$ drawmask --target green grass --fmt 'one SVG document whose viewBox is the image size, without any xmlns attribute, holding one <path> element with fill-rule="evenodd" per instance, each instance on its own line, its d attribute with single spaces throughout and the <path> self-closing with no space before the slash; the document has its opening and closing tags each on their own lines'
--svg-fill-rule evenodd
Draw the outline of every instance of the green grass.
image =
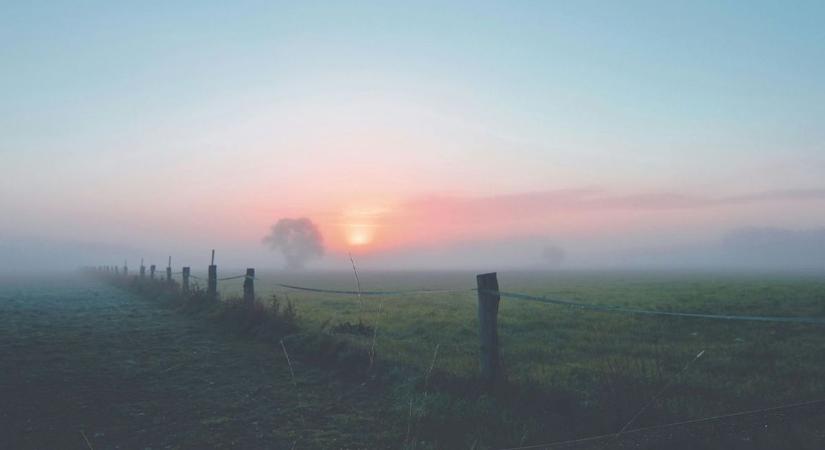
<svg viewBox="0 0 825 450">
<path fill-rule="evenodd" d="M 259 273 L 256 287 L 259 294 L 275 292 L 295 303 L 305 330 L 342 329 L 361 322 L 366 330 L 377 329 L 374 346 L 378 361 L 398 372 L 393 391 L 400 415 L 417 428 L 418 446 L 507 446 L 615 432 L 671 380 L 674 384 L 632 427 L 648 426 L 825 397 L 825 327 L 813 325 L 725 321 L 595 312 L 503 298 L 499 315 L 500 347 L 509 385 L 502 394 L 490 398 L 464 386 L 473 385 L 478 370 L 476 293 L 363 297 L 363 307 L 356 297 L 291 291 L 272 285 L 276 282 L 340 289 L 354 289 L 354 278 L 346 272 L 313 274 Z M 504 273 L 499 274 L 501 290 L 556 297 L 591 303 L 675 311 L 722 314 L 825 317 L 825 278 L 802 276 L 612 273 Z M 361 273 L 361 283 L 364 290 L 474 287 L 474 273 Z M 372 332 L 339 333 L 341 338 L 367 350 L 374 345 Z M 771 436 L 759 448 L 785 448 L 787 437 Z M 421 379 L 432 363 L 435 347 L 439 348 L 432 375 L 425 388 Z M 706 353 L 677 379 L 684 365 L 703 349 Z M 222 292 L 240 292 L 240 283 L 222 283 Z M 802 428 L 802 443 L 813 440 L 813 430 Z M 719 437 L 718 448 L 729 448 L 730 443 Z M 457 414 L 471 417 L 465 421 L 456 419 Z"/>
<path fill-rule="evenodd" d="M 55 275 L 34 278 L 0 278 L 0 431 L 0 449 L 266 449 L 395 448 L 404 433 L 383 423 L 386 409 L 382 397 L 361 382 L 344 379 L 334 372 L 293 358 L 294 378 L 286 363 L 282 348 L 269 340 L 290 331 L 290 318 L 284 306 L 276 317 L 230 303 L 182 309 L 179 297 L 147 286 L 140 296 L 93 279 Z"/>
</svg>

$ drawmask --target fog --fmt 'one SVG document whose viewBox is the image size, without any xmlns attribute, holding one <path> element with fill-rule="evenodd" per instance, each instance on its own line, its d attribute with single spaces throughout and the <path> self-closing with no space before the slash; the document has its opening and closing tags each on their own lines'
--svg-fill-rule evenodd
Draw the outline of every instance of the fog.
<svg viewBox="0 0 825 450">
<path fill-rule="evenodd" d="M 702 240 L 651 235 L 647 239 L 634 236 L 569 239 L 535 236 L 517 238 L 457 241 L 447 244 L 372 252 L 359 252 L 356 247 L 352 254 L 362 269 L 419 270 L 589 270 L 702 271 L 713 270 L 771 272 L 796 272 L 825 271 L 825 228 L 789 229 L 770 227 L 739 227 Z M 211 248 L 188 245 L 148 246 L 95 242 L 3 238 L 0 242 L 0 273 L 13 274 L 74 270 L 83 266 L 111 265 L 137 267 L 142 257 L 147 265 L 165 267 L 168 256 L 172 256 L 173 266 L 185 265 L 205 268 L 209 261 Z M 350 270 L 347 252 L 324 252 L 321 234 L 309 221 L 291 220 L 278 222 L 262 242 L 227 242 L 217 248 L 216 264 L 227 268 L 255 267 L 272 270 Z"/>
<path fill-rule="evenodd" d="M 804 230 L 746 227 L 731 230 L 716 237 L 705 240 L 687 242 L 660 238 L 627 240 L 619 245 L 612 245 L 609 239 L 573 240 L 567 241 L 536 237 L 495 241 L 466 241 L 440 248 L 418 249 L 378 256 L 367 260 L 378 266 L 394 266 L 413 269 L 442 268 L 466 268 L 483 270 L 510 269 L 551 270 L 668 270 L 705 271 L 710 270 L 795 272 L 825 271 L 825 228 Z"/>
</svg>

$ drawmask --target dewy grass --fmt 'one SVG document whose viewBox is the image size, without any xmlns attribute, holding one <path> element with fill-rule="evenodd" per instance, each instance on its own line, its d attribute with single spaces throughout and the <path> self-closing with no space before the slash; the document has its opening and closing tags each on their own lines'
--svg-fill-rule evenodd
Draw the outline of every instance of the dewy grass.
<svg viewBox="0 0 825 450">
<path fill-rule="evenodd" d="M 504 447 L 618 432 L 645 404 L 652 403 L 632 424 L 636 428 L 823 397 L 825 382 L 821 375 L 825 354 L 822 328 L 811 325 L 712 321 L 682 318 L 630 316 L 503 299 L 498 319 L 501 350 L 507 382 L 497 392 L 483 393 L 475 382 L 479 364 L 475 293 L 469 292 L 365 299 L 367 314 L 382 313 L 381 332 L 355 326 L 363 311 L 355 297 L 297 292 L 289 293 L 299 312 L 300 333 L 311 337 L 301 343 L 301 353 L 315 355 L 320 365 L 366 367 L 371 348 L 380 370 L 366 376 L 383 380 L 387 400 L 396 406 L 395 420 L 404 432 L 398 439 L 421 448 Z M 561 297 L 586 302 L 665 310 L 731 314 L 803 316 L 825 316 L 825 281 L 809 278 L 778 277 L 769 279 L 740 275 L 679 275 L 568 273 L 545 274 L 499 273 L 502 290 Z M 472 287 L 472 273 L 360 273 L 360 284 L 369 289 Z M 825 424 L 824 418 L 812 415 L 791 431 L 769 430 L 746 436 L 763 449 L 818 448 L 806 445 Z M 352 273 L 291 274 L 258 273 L 257 292 L 285 292 L 266 283 L 289 282 L 337 289 L 351 282 Z M 731 448 L 731 437 L 714 428 L 698 443 L 694 438 L 681 447 L 668 442 L 670 448 Z M 700 365 L 683 374 L 660 399 L 650 402 L 701 348 L 707 350 Z M 225 284 L 220 289 L 240 292 L 240 285 Z M 438 344 L 438 365 L 432 370 L 433 350 Z M 799 436 L 796 440 L 782 438 L 784 432 Z"/>
</svg>

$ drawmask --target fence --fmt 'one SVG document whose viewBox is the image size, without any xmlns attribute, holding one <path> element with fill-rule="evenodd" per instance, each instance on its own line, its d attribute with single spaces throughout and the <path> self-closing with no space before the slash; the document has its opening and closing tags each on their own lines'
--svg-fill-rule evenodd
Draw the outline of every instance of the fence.
<svg viewBox="0 0 825 450">
<path fill-rule="evenodd" d="M 679 317 L 688 319 L 743 322 L 800 324 L 820 326 L 825 325 L 825 318 L 813 317 L 717 314 L 635 308 L 612 305 L 589 303 L 545 296 L 538 296 L 504 290 L 500 287 L 496 272 L 476 275 L 475 287 L 459 289 L 433 289 L 425 288 L 401 290 L 361 290 L 359 282 L 357 290 L 334 289 L 283 283 L 270 283 L 285 289 L 345 296 L 372 296 L 423 295 L 454 292 L 475 292 L 477 297 L 478 331 L 478 353 L 479 373 L 482 381 L 488 388 L 497 384 L 502 378 L 498 330 L 498 312 L 502 299 L 534 302 L 574 309 L 629 315 L 648 316 Z M 218 300 L 218 282 L 243 279 L 242 298 L 245 303 L 251 305 L 256 299 L 255 285 L 256 273 L 255 268 L 247 268 L 244 273 L 219 278 L 213 249 L 206 279 L 193 275 L 190 267 L 182 267 L 180 272 L 172 272 L 172 261 L 170 256 L 161 281 L 155 279 L 156 265 L 149 265 L 149 279 L 174 285 L 173 275 L 181 275 L 180 289 L 185 293 L 192 289 L 192 279 L 206 281 L 208 298 Z M 768 412 L 783 411 L 808 406 L 825 404 L 825 400 L 816 400 L 809 402 L 797 403 L 776 407 L 745 411 L 653 427 L 628 430 L 632 422 L 643 412 L 644 408 L 616 434 L 587 438 L 582 441 L 590 441 L 653 429 L 699 423 Z M 121 268 L 116 266 L 99 266 L 93 270 L 125 277 L 130 273 L 126 262 Z M 574 443 L 579 441 L 569 441 L 524 448 L 550 448 Z M 137 278 L 146 279 L 146 268 L 142 259 Z"/>
<path fill-rule="evenodd" d="M 818 325 L 825 325 L 825 318 L 810 317 L 734 315 L 665 311 L 624 307 L 612 305 L 594 304 L 500 290 L 496 272 L 476 275 L 476 288 L 456 289 L 429 289 L 425 288 L 405 290 L 379 290 L 371 291 L 357 290 L 326 289 L 317 287 L 280 283 L 272 283 L 283 288 L 302 291 L 340 295 L 363 296 L 385 296 L 419 294 L 433 294 L 451 292 L 476 292 L 478 299 L 478 310 L 479 364 L 481 377 L 487 384 L 495 384 L 500 377 L 498 326 L 498 310 L 502 298 L 536 302 L 585 310 L 634 315 L 678 317 L 700 319 L 734 321 L 791 323 Z M 212 250 L 211 262 L 207 269 L 207 295 L 214 300 L 218 298 L 218 282 L 239 279 L 243 279 L 243 301 L 251 305 L 255 299 L 255 268 L 249 268 L 242 274 L 219 278 L 215 261 L 215 251 Z M 181 289 L 185 294 L 191 290 L 191 279 L 202 280 L 201 278 L 191 274 L 191 267 L 183 267 L 180 272 L 172 272 L 171 259 L 170 255 L 163 281 L 173 284 L 172 275 L 181 275 Z M 118 266 L 98 266 L 96 270 L 120 275 L 121 271 Z M 156 265 L 149 266 L 149 280 L 155 280 Z M 142 259 L 138 278 L 145 278 L 145 267 Z M 125 262 L 121 270 L 124 276 L 128 276 L 128 267 Z"/>
</svg>

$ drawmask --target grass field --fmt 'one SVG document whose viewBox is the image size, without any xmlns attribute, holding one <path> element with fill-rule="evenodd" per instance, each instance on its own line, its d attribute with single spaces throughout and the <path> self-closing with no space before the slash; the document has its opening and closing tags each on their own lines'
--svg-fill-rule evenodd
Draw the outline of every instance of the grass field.
<svg viewBox="0 0 825 450">
<path fill-rule="evenodd" d="M 92 278 L 59 276 L 0 280 L 0 449 L 7 450 L 203 449 L 360 448 L 394 446 L 400 433 L 381 421 L 385 409 L 383 400 L 360 382 L 341 380 L 327 371 L 294 361 L 294 380 L 281 349 L 225 331 L 220 327 Z"/>
<path fill-rule="evenodd" d="M 274 286 L 281 283 L 336 289 L 355 289 L 352 273 L 258 273 L 256 292 L 263 301 L 273 294 L 297 307 L 299 330 L 284 341 L 298 366 L 298 400 L 279 347 L 232 335 L 199 320 L 215 316 L 209 309 L 188 318 L 168 295 L 155 303 L 93 281 L 3 281 L 0 291 L 4 373 L 2 386 L 15 407 L 4 409 L 5 438 L 17 444 L 77 441 L 81 430 L 96 432 L 92 425 L 102 423 L 96 449 L 115 442 L 148 446 L 157 441 L 169 448 L 223 447 L 242 448 L 303 448 L 503 448 L 532 445 L 616 433 L 645 407 L 623 435 L 561 447 L 581 449 L 819 449 L 825 447 L 825 410 L 818 406 L 643 432 L 636 429 L 825 397 L 825 330 L 824 326 L 623 315 L 503 298 L 498 320 L 506 382 L 490 393 L 479 385 L 475 275 L 457 272 L 360 272 L 362 290 L 467 289 L 457 293 L 363 297 L 295 291 Z M 822 277 L 690 274 L 501 272 L 501 290 L 543 295 L 591 303 L 675 311 L 727 314 L 825 317 L 825 282 Z M 241 293 L 241 279 L 219 283 L 225 300 Z M 338 351 L 318 353 L 319 337 Z M 376 364 L 370 369 L 367 356 L 374 347 Z M 30 422 L 41 414 L 50 422 Z"/>
<path fill-rule="evenodd" d="M 397 389 L 394 395 L 401 413 L 411 408 L 421 416 L 414 421 L 429 438 L 463 432 L 462 440 L 449 440 L 450 445 L 474 445 L 474 439 L 491 446 L 511 446 L 617 432 L 649 401 L 649 408 L 634 421 L 630 429 L 825 398 L 825 326 L 643 316 L 588 311 L 503 298 L 498 318 L 503 360 L 509 382 L 516 388 L 502 404 L 488 405 L 483 399 L 467 403 L 461 380 L 473 380 L 478 370 L 476 302 L 475 292 L 377 297 L 357 297 L 292 291 L 271 285 L 276 282 L 336 289 L 355 289 L 351 272 L 317 274 L 261 273 L 257 281 L 258 294 L 274 293 L 295 303 L 305 327 L 345 330 L 339 334 L 365 348 L 374 347 L 378 360 L 423 375 L 433 366 L 427 388 Z M 720 314 L 825 317 L 825 277 L 795 275 L 595 273 L 503 273 L 498 274 L 502 290 L 562 298 L 597 304 L 619 305 L 660 310 Z M 784 424 L 785 429 L 759 429 L 740 432 L 699 430 L 683 448 L 736 448 L 746 442 L 746 448 L 822 448 L 825 416 L 813 414 L 812 422 Z M 363 290 L 426 288 L 473 288 L 475 281 L 473 273 L 366 273 L 359 274 Z M 220 285 L 225 295 L 240 291 L 240 282 Z M 340 325 L 366 323 L 363 333 L 347 332 L 356 328 Z M 484 408 L 495 409 L 493 420 L 485 416 Z M 705 353 L 681 373 L 701 350 Z M 669 382 L 673 385 L 654 399 Z"/>
</svg>

